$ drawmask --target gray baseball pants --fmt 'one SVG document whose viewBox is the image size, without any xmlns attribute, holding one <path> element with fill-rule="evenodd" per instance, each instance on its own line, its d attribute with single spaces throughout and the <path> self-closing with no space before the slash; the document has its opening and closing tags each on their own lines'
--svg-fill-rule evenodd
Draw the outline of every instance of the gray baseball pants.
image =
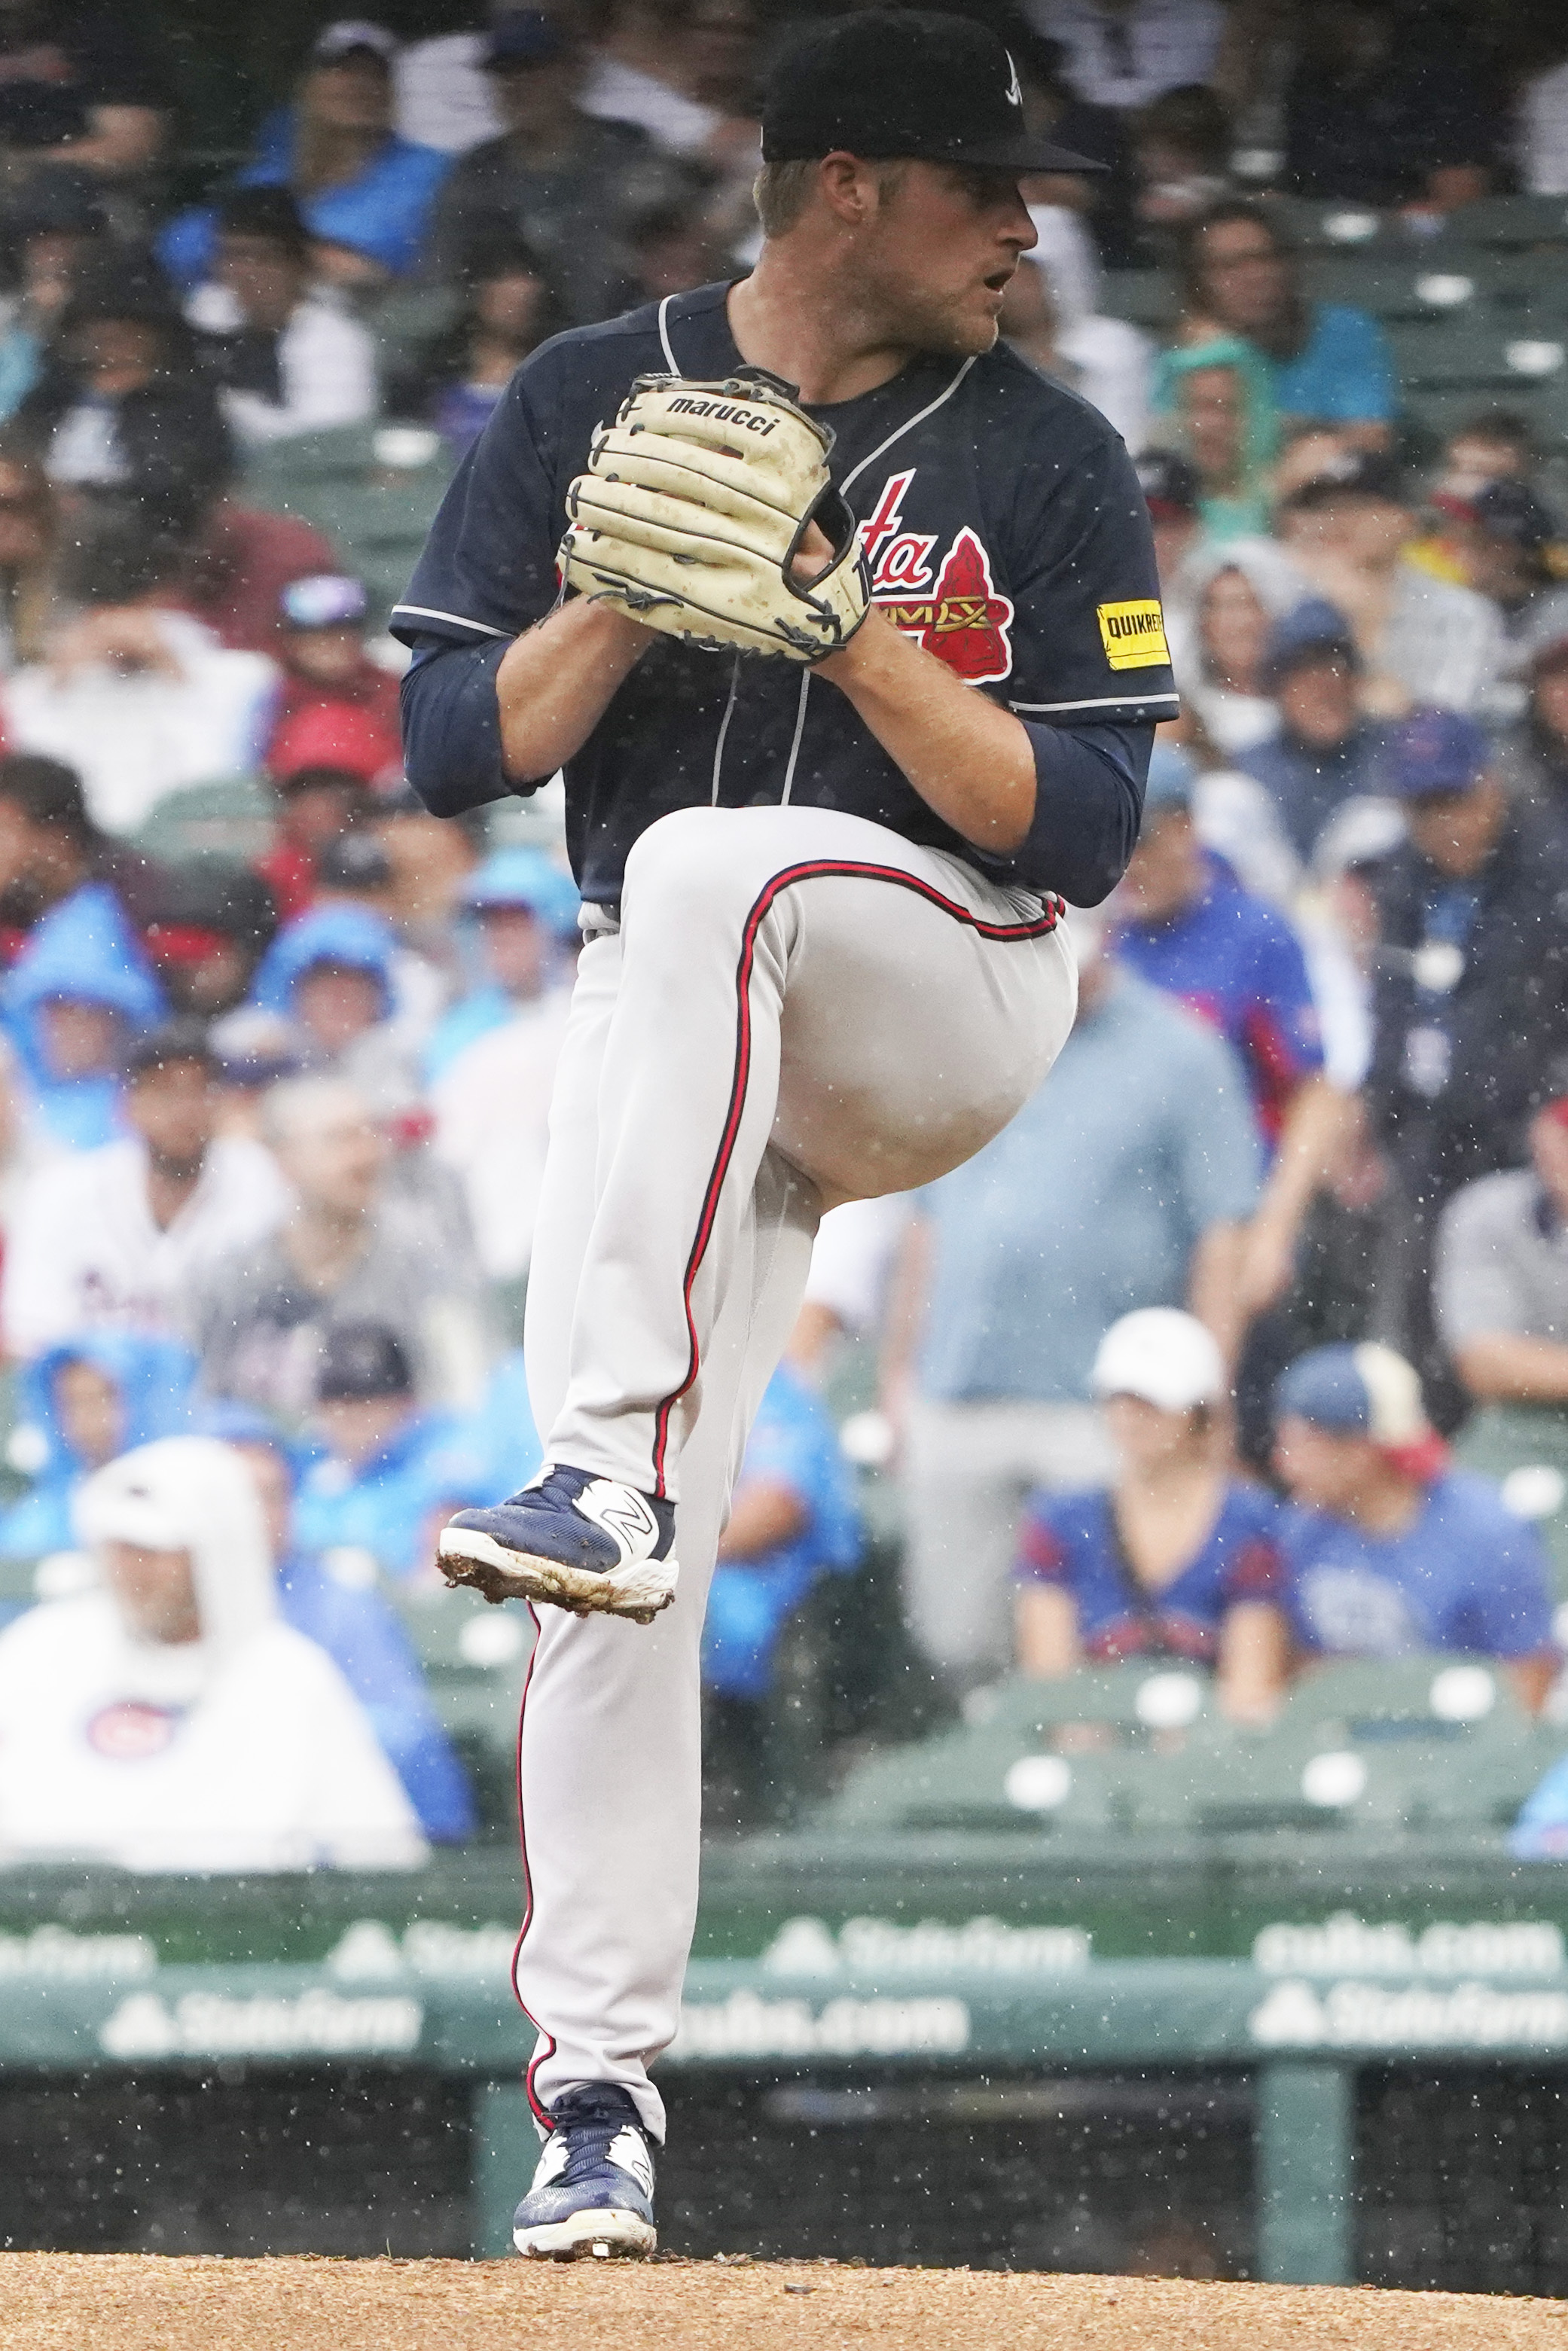
<svg viewBox="0 0 1568 2351">
<path fill-rule="evenodd" d="M 773 807 L 683 810 L 651 826 L 628 859 L 618 934 L 591 936 L 583 953 L 557 1084 L 528 1301 L 526 1341 L 531 1401 L 548 1458 L 676 1499 L 677 1598 L 650 1626 L 543 1608 L 520 1729 L 518 1766 L 528 1911 L 514 1968 L 517 1996 L 540 2033 L 528 2080 L 538 2113 L 572 2084 L 602 2079 L 623 2085 L 660 2139 L 664 2113 L 647 2070 L 674 2036 L 696 1906 L 700 1837 L 699 1646 L 708 1581 L 750 1424 L 800 1308 L 816 1225 L 826 1206 L 930 1182 L 977 1152 L 1040 1085 L 1075 1014 L 1076 972 L 1067 937 L 1031 893 L 993 884 L 962 862 L 837 811 Z"/>
</svg>

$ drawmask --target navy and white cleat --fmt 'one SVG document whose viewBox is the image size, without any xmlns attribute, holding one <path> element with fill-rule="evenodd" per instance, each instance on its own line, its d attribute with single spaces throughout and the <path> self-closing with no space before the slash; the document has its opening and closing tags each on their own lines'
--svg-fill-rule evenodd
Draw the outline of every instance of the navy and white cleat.
<svg viewBox="0 0 1568 2351">
<path fill-rule="evenodd" d="M 528 2192 L 515 2211 L 513 2238 L 517 2251 L 525 2257 L 571 2260 L 584 2256 L 646 2258 L 657 2245 L 653 2203 L 654 2175 L 649 2141 L 630 2095 L 617 2085 L 592 2082 L 563 2092 L 552 2108 L 553 2127 Z"/>
<path fill-rule="evenodd" d="M 494 1604 L 512 1598 L 556 1604 L 578 1614 L 604 1613 L 647 1624 L 674 1600 L 679 1568 L 672 1553 L 675 1513 L 672 1502 L 650 1499 L 636 1489 L 571 1468 L 546 1466 L 533 1484 L 500 1505 L 460 1511 L 444 1527 L 438 1542 L 438 1565 L 448 1583 L 472 1585 Z"/>
</svg>

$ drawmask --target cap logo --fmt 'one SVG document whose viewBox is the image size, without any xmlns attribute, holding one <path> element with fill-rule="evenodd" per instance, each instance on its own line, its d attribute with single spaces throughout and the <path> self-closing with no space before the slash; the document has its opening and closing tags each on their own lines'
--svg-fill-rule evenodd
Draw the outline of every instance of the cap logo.
<svg viewBox="0 0 1568 2351">
<path fill-rule="evenodd" d="M 1006 101 L 1016 108 L 1022 109 L 1023 96 L 1016 62 L 1009 52 L 1007 53 L 1010 77 L 1009 84 L 1006 93 Z"/>
</svg>

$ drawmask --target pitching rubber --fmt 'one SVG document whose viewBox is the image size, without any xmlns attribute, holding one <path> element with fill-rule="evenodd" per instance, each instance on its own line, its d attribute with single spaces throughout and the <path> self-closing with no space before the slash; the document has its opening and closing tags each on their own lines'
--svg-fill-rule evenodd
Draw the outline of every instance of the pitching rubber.
<svg viewBox="0 0 1568 2351">
<path fill-rule="evenodd" d="M 513 1599 L 559 1606 L 580 1615 L 601 1613 L 647 1624 L 674 1601 L 679 1570 L 674 1558 L 642 1562 L 618 1571 L 584 1571 L 537 1555 L 511 1551 L 477 1529 L 446 1528 L 438 1544 L 438 1567 L 448 1584 L 476 1588 L 493 1605 Z"/>
</svg>

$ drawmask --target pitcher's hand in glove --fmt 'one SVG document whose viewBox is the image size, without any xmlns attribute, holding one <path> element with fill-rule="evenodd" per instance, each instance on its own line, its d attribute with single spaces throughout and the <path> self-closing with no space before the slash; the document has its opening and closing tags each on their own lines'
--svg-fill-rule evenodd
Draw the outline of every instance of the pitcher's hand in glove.
<svg viewBox="0 0 1568 2351">
<path fill-rule="evenodd" d="M 568 587 L 659 632 L 708 651 L 744 650 L 810 664 L 842 649 L 865 618 L 870 592 L 852 517 L 828 475 L 832 434 L 802 411 L 779 379 L 759 370 L 716 383 L 653 375 L 638 379 L 613 424 L 599 428 L 587 471 L 570 485 L 566 502 L 570 523 L 559 560 Z M 829 546 L 828 560 L 803 571 L 796 563 L 813 523 Z"/>
</svg>

